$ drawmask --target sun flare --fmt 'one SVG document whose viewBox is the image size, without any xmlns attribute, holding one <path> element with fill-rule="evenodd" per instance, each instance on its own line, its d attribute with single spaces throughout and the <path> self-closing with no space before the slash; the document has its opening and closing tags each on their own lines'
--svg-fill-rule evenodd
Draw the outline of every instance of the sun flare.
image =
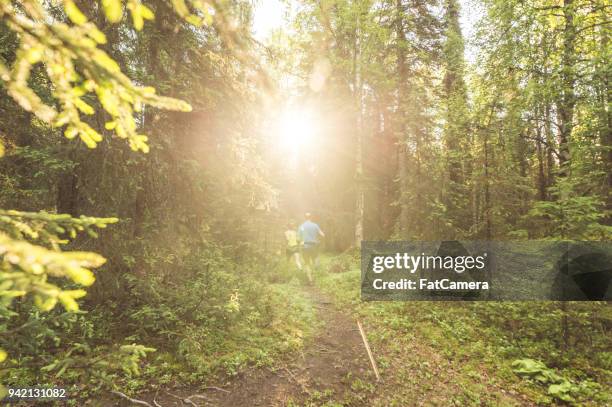
<svg viewBox="0 0 612 407">
<path fill-rule="evenodd" d="M 295 163 L 303 151 L 311 147 L 316 140 L 317 130 L 316 119 L 311 110 L 304 108 L 293 107 L 285 110 L 279 115 L 275 125 L 275 135 L 279 146 L 284 154 L 288 154 L 291 163 Z"/>
</svg>

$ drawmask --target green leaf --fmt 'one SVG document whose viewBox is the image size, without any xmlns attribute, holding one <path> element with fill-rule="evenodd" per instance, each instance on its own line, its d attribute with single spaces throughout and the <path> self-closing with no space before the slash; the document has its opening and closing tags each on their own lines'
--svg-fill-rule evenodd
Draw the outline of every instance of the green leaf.
<svg viewBox="0 0 612 407">
<path fill-rule="evenodd" d="M 60 301 L 66 310 L 66 311 L 71 312 L 75 312 L 79 310 L 79 307 L 77 303 L 73 298 L 69 296 L 64 293 L 60 293 L 59 297 L 58 295 Z"/>
<path fill-rule="evenodd" d="M 123 13 L 122 8 L 122 4 L 121 0 L 102 0 L 102 5 L 107 19 L 112 23 L 116 23 L 120 21 Z"/>
<path fill-rule="evenodd" d="M 84 286 L 88 286 L 92 285 L 95 281 L 95 276 L 91 271 L 81 267 L 76 267 L 72 266 L 74 267 L 69 267 L 66 271 L 67 276 L 71 279 L 76 283 Z"/>
<path fill-rule="evenodd" d="M 83 25 L 88 21 L 87 18 L 80 10 L 73 1 L 69 0 L 64 0 L 64 8 L 66 13 L 68 17 L 74 24 L 79 25 Z"/>
<path fill-rule="evenodd" d="M 36 295 L 34 298 L 34 302 L 37 307 L 43 312 L 47 312 L 54 308 L 57 303 L 57 298 L 55 297 L 47 297 L 44 299 L 40 295 Z"/>
<path fill-rule="evenodd" d="M 559 384 L 553 384 L 548 387 L 548 394 L 561 400 L 568 402 L 574 401 L 574 399 L 570 393 L 574 390 L 574 386 L 568 381 L 564 381 L 563 383 Z"/>
<path fill-rule="evenodd" d="M 513 371 L 520 374 L 525 374 L 530 375 L 540 373 L 544 370 L 547 369 L 544 363 L 531 359 L 519 359 L 521 360 L 516 360 L 512 363 Z"/>
<path fill-rule="evenodd" d="M 79 98 L 75 98 L 74 102 L 77 108 L 83 113 L 87 115 L 93 115 L 95 112 L 94 108 Z"/>
<path fill-rule="evenodd" d="M 103 51 L 97 50 L 93 56 L 94 61 L 102 67 L 111 73 L 116 73 L 120 72 L 120 68 L 116 61 L 111 58 Z"/>
<path fill-rule="evenodd" d="M 65 137 L 69 139 L 71 139 L 75 138 L 78 133 L 78 131 L 75 127 L 69 126 L 64 132 Z"/>
<path fill-rule="evenodd" d="M 140 5 L 141 9 L 142 17 L 147 20 L 153 20 L 155 17 L 153 11 L 148 7 L 144 5 Z"/>
<path fill-rule="evenodd" d="M 104 33 L 99 30 L 94 26 L 93 27 L 89 29 L 88 34 L 91 38 L 99 44 L 105 44 L 107 43 L 107 39 Z"/>
</svg>

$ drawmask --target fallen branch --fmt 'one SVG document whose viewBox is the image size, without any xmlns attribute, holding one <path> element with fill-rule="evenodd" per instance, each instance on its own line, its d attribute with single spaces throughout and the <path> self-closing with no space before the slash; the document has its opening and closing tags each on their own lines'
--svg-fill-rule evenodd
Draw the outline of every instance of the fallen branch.
<svg viewBox="0 0 612 407">
<path fill-rule="evenodd" d="M 194 402 L 189 398 L 184 398 L 186 399 L 182 399 L 182 401 L 193 406 L 194 407 L 199 407 L 199 405 Z"/>
<path fill-rule="evenodd" d="M 111 391 L 111 393 L 112 393 L 123 398 L 128 401 L 134 404 L 142 405 L 144 406 L 153 407 L 152 405 L 145 401 L 132 398 L 123 393 L 116 391 Z"/>
<path fill-rule="evenodd" d="M 374 372 L 375 373 L 377 382 L 381 381 L 380 380 L 380 377 L 375 360 L 374 359 L 366 336 L 362 326 L 358 319 L 357 324 L 364 344 Z"/>
<path fill-rule="evenodd" d="M 156 400 L 157 396 L 159 392 L 159 387 L 156 391 L 155 395 L 152 401 L 155 407 L 162 407 Z"/>
<path fill-rule="evenodd" d="M 210 401 L 211 400 L 207 397 L 203 395 L 198 394 L 194 394 L 185 399 L 191 401 L 192 398 L 197 398 L 202 399 L 206 401 Z"/>
<path fill-rule="evenodd" d="M 194 407 L 199 407 L 199 405 L 194 402 L 191 398 L 201 398 L 207 401 L 209 401 L 209 399 L 202 395 L 196 394 L 186 397 L 182 397 L 171 393 L 167 391 L 166 392 L 167 394 L 181 401 L 181 403 L 185 403 L 193 406 Z"/>
<path fill-rule="evenodd" d="M 185 401 L 186 400 L 181 397 L 171 393 L 167 391 L 166 390 L 166 394 L 167 394 L 181 401 L 181 405 L 185 402 Z M 189 403 L 196 406 L 197 407 L 197 405 L 190 400 Z"/>
</svg>

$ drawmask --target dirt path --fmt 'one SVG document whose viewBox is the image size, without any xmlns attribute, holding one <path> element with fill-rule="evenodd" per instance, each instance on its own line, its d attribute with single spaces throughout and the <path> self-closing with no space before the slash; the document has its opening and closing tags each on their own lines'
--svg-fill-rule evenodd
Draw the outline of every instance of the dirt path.
<svg viewBox="0 0 612 407">
<path fill-rule="evenodd" d="M 173 394 L 165 391 L 156 396 L 158 404 L 152 401 L 154 396 L 146 397 L 151 406 L 238 407 L 289 407 L 340 406 L 361 407 L 368 406 L 385 407 L 390 405 L 405 406 L 486 405 L 505 406 L 532 406 L 522 395 L 506 389 L 491 377 L 484 368 L 477 374 L 469 377 L 462 374 L 454 363 L 435 351 L 428 343 L 429 339 L 380 327 L 374 328 L 379 340 L 373 342 L 375 355 L 380 364 L 383 382 L 376 383 L 355 319 L 346 313 L 339 311 L 326 296 L 313 287 L 304 291 L 310 298 L 316 309 L 319 326 L 300 354 L 296 353 L 292 359 L 274 368 L 249 369 L 233 378 L 221 388 L 190 389 L 176 390 Z M 125 403 L 116 405 L 129 406 Z"/>
<path fill-rule="evenodd" d="M 337 309 L 328 298 L 314 287 L 304 288 L 305 294 L 310 298 L 316 310 L 316 317 L 319 324 L 312 338 L 307 341 L 302 352 L 296 353 L 293 358 L 274 368 L 249 369 L 233 378 L 222 388 L 189 389 L 177 389 L 149 394 L 141 399 L 151 406 L 244 407 L 259 406 L 263 407 L 318 406 L 328 403 L 332 405 L 368 406 L 361 390 L 365 387 L 372 388 L 375 380 L 355 319 Z M 134 404 L 115 398 L 114 406 L 129 406 Z M 95 406 L 108 404 L 94 404 Z"/>
<path fill-rule="evenodd" d="M 303 405 L 311 402 L 318 405 L 325 401 L 332 400 L 357 406 L 365 405 L 363 401 L 355 398 L 351 389 L 352 384 L 373 381 L 373 375 L 370 371 L 369 362 L 355 320 L 349 316 L 338 311 L 329 300 L 314 288 L 309 288 L 307 292 L 317 309 L 317 316 L 321 322 L 321 326 L 316 333 L 313 339 L 306 344 L 304 351 L 288 364 L 273 371 L 265 369 L 248 371 L 234 380 L 233 384 L 227 388 L 228 393 L 218 391 L 210 395 L 209 405 L 224 407 L 249 406 L 272 406 Z"/>
</svg>

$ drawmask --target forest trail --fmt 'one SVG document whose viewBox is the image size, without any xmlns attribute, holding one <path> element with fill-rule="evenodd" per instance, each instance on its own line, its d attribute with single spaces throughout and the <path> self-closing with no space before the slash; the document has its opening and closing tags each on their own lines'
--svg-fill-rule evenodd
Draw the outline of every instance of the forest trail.
<svg viewBox="0 0 612 407">
<path fill-rule="evenodd" d="M 177 389 L 169 391 L 163 390 L 144 398 L 152 406 L 208 406 L 223 407 L 252 406 L 270 407 L 314 405 L 322 405 L 331 400 L 339 404 L 335 405 L 368 406 L 365 396 L 359 391 L 364 388 L 373 389 L 375 380 L 355 319 L 337 308 L 328 297 L 313 286 L 307 286 L 300 290 L 309 298 L 316 311 L 317 325 L 313 336 L 307 339 L 303 350 L 280 362 L 273 367 L 254 368 L 245 370 L 219 387 L 199 389 Z M 122 400 L 120 406 L 132 405 Z"/>
<path fill-rule="evenodd" d="M 315 307 L 320 324 L 314 336 L 306 344 L 303 351 L 285 365 L 271 369 L 259 369 L 245 372 L 235 379 L 227 389 L 230 393 L 216 392 L 207 403 L 211 405 L 224 407 L 247 406 L 285 406 L 293 404 L 302 405 L 309 403 L 319 404 L 323 399 L 332 399 L 351 403 L 351 405 L 366 405 L 356 399 L 350 385 L 357 380 L 365 382 L 373 382 L 375 378 L 371 370 L 365 349 L 355 319 L 336 309 L 329 299 L 314 287 L 306 287 L 305 291 Z"/>
<path fill-rule="evenodd" d="M 478 374 L 467 377 L 448 359 L 438 352 L 423 338 L 411 335 L 394 335 L 377 325 L 362 321 L 369 337 L 374 336 L 378 339 L 370 344 L 382 374 L 382 381 L 377 383 L 358 329 L 356 319 L 333 303 L 329 297 L 317 288 L 310 286 L 298 289 L 309 298 L 316 310 L 317 326 L 313 336 L 307 339 L 303 350 L 280 362 L 273 367 L 250 368 L 216 387 L 177 389 L 169 391 L 160 390 L 154 398 L 152 394 L 145 398 L 153 406 L 174 407 L 181 406 L 248 407 L 347 406 L 356 407 L 397 405 L 402 406 L 445 406 L 450 399 L 457 405 L 478 405 L 529 406 L 534 405 L 523 396 L 511 390 L 506 391 L 499 381 L 494 379 L 495 373 L 484 369 Z M 473 389 L 487 396 L 481 400 L 473 397 Z M 127 406 L 131 404 L 125 403 L 116 405 Z"/>
</svg>

